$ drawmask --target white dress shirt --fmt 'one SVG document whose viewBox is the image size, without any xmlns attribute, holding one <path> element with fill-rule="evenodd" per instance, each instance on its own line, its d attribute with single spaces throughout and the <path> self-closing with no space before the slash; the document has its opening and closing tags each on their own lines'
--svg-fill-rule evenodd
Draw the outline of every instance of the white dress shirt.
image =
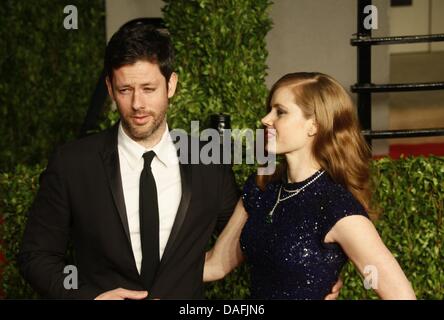
<svg viewBox="0 0 444 320">
<path fill-rule="evenodd" d="M 125 132 L 120 122 L 118 136 L 118 147 L 122 184 L 132 248 L 137 268 L 140 274 L 142 255 L 140 234 L 139 205 L 139 186 L 140 176 L 144 165 L 143 154 L 148 151 L 153 150 L 156 154 L 151 164 L 152 171 L 156 184 L 158 198 L 159 220 L 159 259 L 161 259 L 173 225 L 179 205 L 182 193 L 180 171 L 176 149 L 173 143 L 167 125 L 165 131 L 160 141 L 154 147 L 147 149 L 130 138 Z"/>
</svg>

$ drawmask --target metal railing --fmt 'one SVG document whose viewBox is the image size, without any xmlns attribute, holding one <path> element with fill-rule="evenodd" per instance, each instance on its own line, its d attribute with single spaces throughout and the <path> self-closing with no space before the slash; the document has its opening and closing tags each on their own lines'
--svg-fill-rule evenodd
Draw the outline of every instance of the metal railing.
<svg viewBox="0 0 444 320">
<path fill-rule="evenodd" d="M 372 37 L 372 32 L 370 28 L 365 28 L 364 23 L 366 16 L 364 8 L 372 4 L 372 0 L 358 0 L 357 31 L 356 38 L 351 39 L 351 45 L 357 47 L 357 83 L 351 86 L 351 91 L 357 93 L 357 99 L 358 115 L 362 128 L 362 132 L 370 146 L 372 139 L 403 138 L 439 136 L 444 136 L 444 128 L 401 130 L 393 130 L 375 131 L 371 130 L 372 125 L 371 120 L 372 93 L 389 92 L 406 92 L 411 91 L 444 90 L 444 82 L 414 83 L 390 84 L 374 84 L 371 80 L 371 67 L 372 63 L 371 54 L 371 46 L 380 45 L 433 42 L 444 41 L 444 34 L 424 35 L 395 36 L 391 37 Z"/>
</svg>

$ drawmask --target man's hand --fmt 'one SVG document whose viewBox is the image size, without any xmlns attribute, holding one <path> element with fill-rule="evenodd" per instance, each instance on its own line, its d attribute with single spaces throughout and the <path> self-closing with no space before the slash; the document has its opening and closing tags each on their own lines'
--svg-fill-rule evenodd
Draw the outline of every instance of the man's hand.
<svg viewBox="0 0 444 320">
<path fill-rule="evenodd" d="M 326 296 L 325 299 L 326 300 L 336 300 L 338 297 L 341 289 L 343 285 L 343 282 L 341 278 L 340 277 L 333 287 L 331 293 Z"/>
<path fill-rule="evenodd" d="M 136 291 L 120 288 L 109 291 L 105 292 L 95 298 L 95 300 L 123 300 L 127 299 L 136 300 L 140 300 L 144 299 L 148 296 L 148 292 L 146 291 Z"/>
</svg>

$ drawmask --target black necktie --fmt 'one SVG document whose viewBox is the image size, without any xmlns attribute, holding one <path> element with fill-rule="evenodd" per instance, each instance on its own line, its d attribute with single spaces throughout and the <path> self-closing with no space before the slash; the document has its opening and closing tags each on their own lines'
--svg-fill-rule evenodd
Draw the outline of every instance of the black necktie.
<svg viewBox="0 0 444 320">
<path fill-rule="evenodd" d="M 142 249 L 141 278 L 144 285 L 147 290 L 150 290 L 152 285 L 156 270 L 159 263 L 159 219 L 158 210 L 157 191 L 155 181 L 151 169 L 151 163 L 155 155 L 155 151 L 148 151 L 143 155 L 144 161 L 144 166 L 140 178 L 139 204 L 141 245 Z"/>
</svg>

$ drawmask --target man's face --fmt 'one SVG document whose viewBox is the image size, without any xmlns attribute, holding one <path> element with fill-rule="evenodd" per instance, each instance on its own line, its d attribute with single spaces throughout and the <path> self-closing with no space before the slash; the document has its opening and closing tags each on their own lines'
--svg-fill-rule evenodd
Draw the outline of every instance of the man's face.
<svg viewBox="0 0 444 320">
<path fill-rule="evenodd" d="M 177 75 L 173 72 L 167 85 L 165 77 L 161 73 L 158 65 L 147 61 L 141 60 L 133 64 L 129 65 L 125 65 L 113 71 L 112 83 L 107 79 L 108 92 L 116 103 L 121 119 L 124 130 L 133 140 L 140 142 L 146 141 L 151 137 L 163 132 L 164 125 L 166 121 L 166 114 L 168 107 L 168 99 L 174 95 L 177 82 Z"/>
</svg>

